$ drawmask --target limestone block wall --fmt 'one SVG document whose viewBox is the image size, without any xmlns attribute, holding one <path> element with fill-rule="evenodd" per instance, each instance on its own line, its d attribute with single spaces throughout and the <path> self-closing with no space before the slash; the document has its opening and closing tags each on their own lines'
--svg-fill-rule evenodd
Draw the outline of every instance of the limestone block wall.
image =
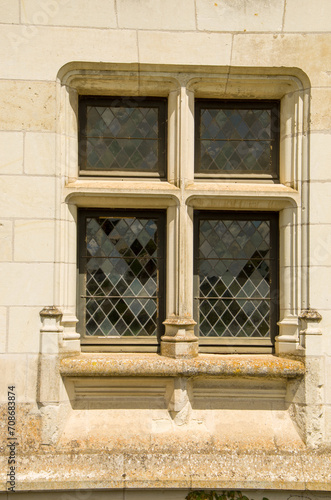
<svg viewBox="0 0 331 500">
<path fill-rule="evenodd" d="M 76 208 L 102 198 L 103 205 L 126 203 L 121 187 L 78 185 L 77 134 L 77 94 L 111 93 L 115 72 L 123 72 L 116 93 L 122 88 L 138 94 L 148 88 L 169 96 L 169 103 L 182 102 L 176 120 L 181 123 L 177 133 L 183 140 L 168 159 L 175 173 L 177 164 L 189 163 L 193 153 L 188 148 L 190 122 L 179 121 L 190 108 L 194 94 L 233 98 L 280 98 L 282 107 L 281 136 L 281 185 L 277 191 L 260 193 L 260 205 L 254 205 L 256 186 L 246 195 L 253 199 L 253 208 L 263 210 L 270 201 L 281 212 L 281 272 L 282 278 L 279 356 L 296 356 L 307 365 L 305 378 L 287 386 L 285 418 L 302 447 L 327 453 L 317 467 L 316 457 L 310 458 L 315 476 L 312 480 L 308 470 L 295 463 L 296 476 L 288 466 L 285 480 L 258 479 L 255 471 L 249 484 L 241 477 L 213 483 L 214 487 L 247 487 L 257 499 L 257 489 L 280 489 L 285 493 L 269 492 L 269 500 L 289 498 L 290 490 L 316 489 L 315 498 L 328 498 L 318 490 L 331 490 L 330 473 L 320 465 L 329 462 L 328 450 L 331 443 L 331 204 L 330 199 L 331 177 L 331 2 L 327 0 L 179 0 L 0 0 L 0 370 L 1 434 L 7 438 L 8 386 L 15 386 L 17 406 L 17 435 L 28 471 L 30 453 L 43 453 L 53 445 L 52 452 L 58 458 L 63 450 L 56 445 L 70 418 L 75 422 L 67 390 L 60 373 L 61 357 L 76 354 L 80 346 L 75 333 L 76 315 Z M 38 479 L 27 471 L 18 489 L 46 490 L 41 464 Z M 186 489 L 171 498 L 183 498 L 193 484 L 208 485 L 208 467 L 206 483 L 194 483 L 194 467 L 180 486 L 172 479 L 162 487 Z M 45 325 L 39 311 L 52 306 L 59 308 L 62 320 Z M 2 470 L 6 472 L 8 455 L 5 445 L 0 444 Z M 87 488 L 109 487 L 109 483 L 94 478 Z M 135 487 L 161 487 L 148 480 Z M 91 454 L 102 453 L 101 438 Z M 180 442 L 187 435 L 179 428 L 175 430 Z M 69 482 L 58 481 L 56 488 L 70 488 Z M 7 490 L 4 473 L 1 477 L 1 489 Z M 147 192 L 137 191 L 146 204 Z M 241 199 L 232 184 L 233 199 Z M 126 415 L 130 423 L 134 417 L 127 408 Z M 309 315 L 310 308 L 318 313 L 312 319 Z M 63 471 L 63 464 L 59 458 L 56 467 Z M 275 474 L 279 464 L 268 468 Z M 112 414 L 114 423 L 121 418 Z M 85 468 L 80 469 L 83 482 Z M 159 195 L 170 197 L 169 191 Z M 175 448 L 165 453 L 169 457 Z"/>
</svg>

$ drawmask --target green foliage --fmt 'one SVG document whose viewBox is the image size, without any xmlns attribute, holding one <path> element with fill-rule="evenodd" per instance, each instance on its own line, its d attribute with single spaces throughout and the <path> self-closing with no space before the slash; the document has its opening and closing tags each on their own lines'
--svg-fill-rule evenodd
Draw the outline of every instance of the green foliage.
<svg viewBox="0 0 331 500">
<path fill-rule="evenodd" d="M 249 499 L 247 496 L 243 495 L 241 491 L 232 491 L 222 492 L 218 494 L 214 491 L 197 490 L 191 492 L 186 496 L 186 500 L 255 500 L 253 499 Z M 263 500 L 269 500 L 264 497 Z"/>
</svg>

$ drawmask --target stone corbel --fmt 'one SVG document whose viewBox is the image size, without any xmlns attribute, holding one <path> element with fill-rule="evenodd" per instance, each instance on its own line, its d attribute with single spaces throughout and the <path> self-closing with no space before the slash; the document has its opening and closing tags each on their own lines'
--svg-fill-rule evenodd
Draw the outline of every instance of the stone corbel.
<svg viewBox="0 0 331 500">
<path fill-rule="evenodd" d="M 168 410 L 176 425 L 183 425 L 189 422 L 190 417 L 192 408 L 190 399 L 189 394 L 189 383 L 187 378 L 181 377 L 174 379 L 174 383 L 173 392 L 170 400 L 168 406 Z"/>
<path fill-rule="evenodd" d="M 322 352 L 322 344 L 321 346 L 322 338 L 322 331 L 319 326 L 320 321 L 322 320 L 322 316 L 318 312 L 317 310 L 310 309 L 306 309 L 301 312 L 299 316 L 303 324 L 303 328 L 300 332 L 300 336 L 303 347 L 305 347 L 307 355 L 319 356 Z"/>
<path fill-rule="evenodd" d="M 165 334 L 161 339 L 161 355 L 178 359 L 188 359 L 197 357 L 199 352 L 198 339 L 194 333 L 194 327 L 196 323 L 192 318 L 182 317 L 174 315 L 162 323 L 165 325 Z"/>
</svg>

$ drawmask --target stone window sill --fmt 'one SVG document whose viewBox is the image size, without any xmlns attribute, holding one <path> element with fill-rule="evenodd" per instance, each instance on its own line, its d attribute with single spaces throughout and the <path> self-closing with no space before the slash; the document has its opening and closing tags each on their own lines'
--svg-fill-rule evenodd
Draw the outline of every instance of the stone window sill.
<svg viewBox="0 0 331 500">
<path fill-rule="evenodd" d="M 201 354 L 196 358 L 190 359 L 177 359 L 168 358 L 152 353 L 145 354 L 105 353 L 101 354 L 91 353 L 83 353 L 79 355 L 62 359 L 60 366 L 60 374 L 65 377 L 189 377 L 244 377 L 292 379 L 302 377 L 305 373 L 305 367 L 303 362 L 297 360 L 282 358 L 271 355 L 223 355 Z"/>
</svg>

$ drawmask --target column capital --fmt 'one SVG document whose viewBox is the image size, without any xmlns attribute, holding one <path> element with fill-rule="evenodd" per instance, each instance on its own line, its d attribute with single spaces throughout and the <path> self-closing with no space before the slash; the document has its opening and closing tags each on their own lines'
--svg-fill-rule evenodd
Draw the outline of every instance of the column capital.
<svg viewBox="0 0 331 500">
<path fill-rule="evenodd" d="M 54 306 L 45 306 L 39 313 L 42 318 L 44 318 L 48 317 L 49 318 L 53 318 L 62 317 L 62 313 L 60 309 L 58 307 Z"/>
<path fill-rule="evenodd" d="M 61 332 L 63 329 L 60 324 L 62 317 L 62 313 L 60 309 L 55 306 L 46 306 L 39 313 L 41 318 L 42 324 L 41 332 Z"/>
</svg>

